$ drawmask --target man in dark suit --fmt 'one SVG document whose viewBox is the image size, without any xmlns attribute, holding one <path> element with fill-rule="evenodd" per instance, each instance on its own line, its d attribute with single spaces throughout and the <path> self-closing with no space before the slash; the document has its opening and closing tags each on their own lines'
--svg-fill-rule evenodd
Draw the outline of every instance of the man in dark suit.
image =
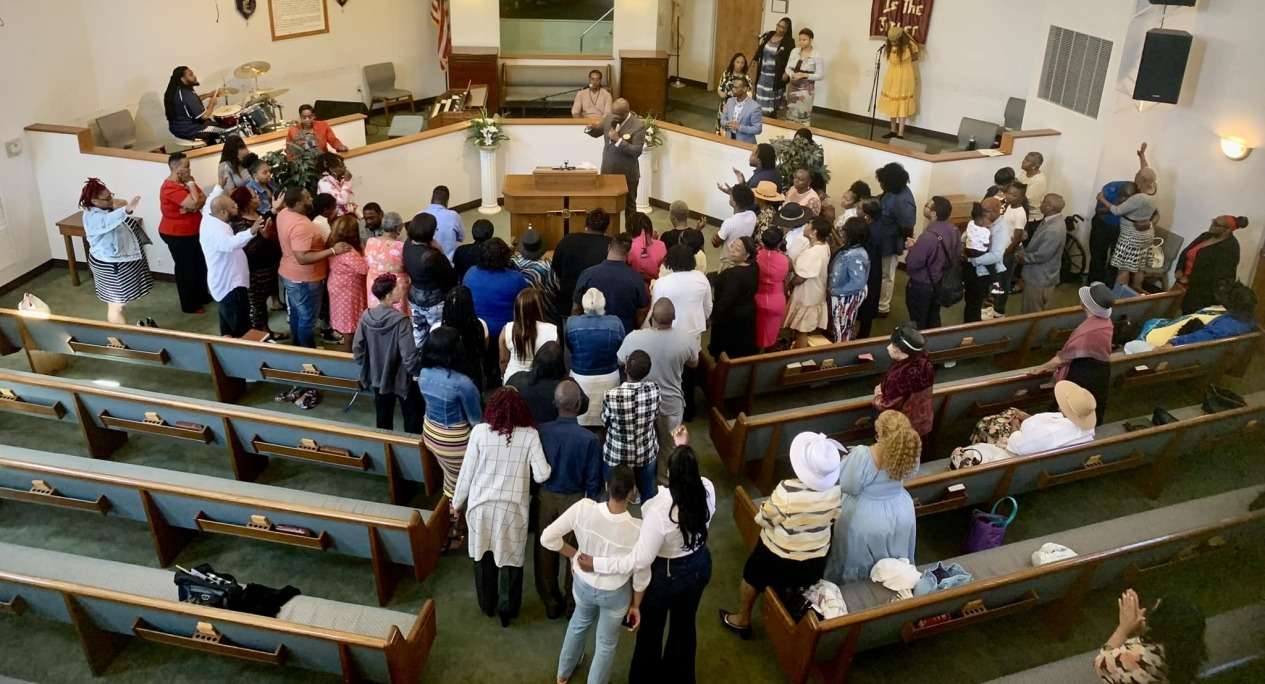
<svg viewBox="0 0 1265 684">
<path fill-rule="evenodd" d="M 605 174 L 620 174 L 626 177 L 628 188 L 625 216 L 625 230 L 636 211 L 636 195 L 640 177 L 638 159 L 642 153 L 645 141 L 645 128 L 641 118 L 630 112 L 630 106 L 626 99 L 621 98 L 614 101 L 611 113 L 600 124 L 586 126 L 584 131 L 593 138 L 604 137 L 604 148 L 600 173 Z"/>
</svg>

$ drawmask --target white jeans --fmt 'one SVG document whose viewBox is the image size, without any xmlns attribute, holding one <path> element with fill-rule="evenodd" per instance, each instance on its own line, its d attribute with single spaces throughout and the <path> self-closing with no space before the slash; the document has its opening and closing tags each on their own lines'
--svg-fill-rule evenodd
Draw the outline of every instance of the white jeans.
<svg viewBox="0 0 1265 684">
<path fill-rule="evenodd" d="M 881 257 L 882 279 L 878 307 L 878 311 L 885 314 L 890 312 L 890 307 L 894 289 L 894 279 L 899 259 L 899 255 Z"/>
</svg>

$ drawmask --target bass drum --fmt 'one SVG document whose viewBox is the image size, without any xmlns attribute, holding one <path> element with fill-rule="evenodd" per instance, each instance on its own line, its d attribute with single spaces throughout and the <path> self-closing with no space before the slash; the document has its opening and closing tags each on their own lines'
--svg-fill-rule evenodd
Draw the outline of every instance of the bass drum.
<svg viewBox="0 0 1265 684">
<path fill-rule="evenodd" d="M 237 127 L 241 120 L 241 115 L 243 111 L 243 106 L 234 104 L 221 106 L 212 111 L 212 119 L 216 126 L 221 128 L 228 129 Z"/>
<path fill-rule="evenodd" d="M 254 135 L 270 131 L 270 126 L 274 123 L 272 114 L 267 107 L 260 105 L 254 105 L 243 110 L 240 117 L 244 124 L 248 126 L 252 130 Z"/>
</svg>

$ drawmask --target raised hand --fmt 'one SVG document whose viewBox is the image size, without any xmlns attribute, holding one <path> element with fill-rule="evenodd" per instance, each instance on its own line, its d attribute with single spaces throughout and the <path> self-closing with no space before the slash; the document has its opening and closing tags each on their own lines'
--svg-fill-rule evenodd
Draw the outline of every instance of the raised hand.
<svg viewBox="0 0 1265 684">
<path fill-rule="evenodd" d="M 126 205 L 126 211 L 131 212 L 135 210 L 141 198 L 138 194 L 138 196 L 133 197 L 131 201 Z"/>
</svg>

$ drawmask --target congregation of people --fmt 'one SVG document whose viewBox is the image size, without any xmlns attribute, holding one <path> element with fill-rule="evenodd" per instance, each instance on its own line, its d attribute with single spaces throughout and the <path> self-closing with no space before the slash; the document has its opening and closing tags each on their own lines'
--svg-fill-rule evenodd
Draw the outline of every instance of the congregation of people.
<svg viewBox="0 0 1265 684">
<path fill-rule="evenodd" d="M 611 235 L 612 216 L 595 208 L 551 250 L 535 229 L 508 243 L 482 218 L 467 230 L 444 185 L 432 188 L 429 205 L 408 220 L 374 202 L 359 204 L 340 142 L 307 118 L 299 136 L 320 147 L 317 190 L 278 186 L 268 165 L 235 136 L 226 139 L 216 184 L 207 191 L 192 177 L 187 157 L 173 153 L 158 199 L 163 218 L 157 230 L 172 254 L 181 312 L 201 315 L 213 301 L 223 336 L 351 350 L 373 399 L 378 429 L 395 430 L 397 407 L 404 431 L 419 435 L 439 465 L 455 519 L 447 549 L 472 558 L 478 608 L 508 628 L 521 612 L 525 562 L 530 548 L 537 592 L 550 619 L 569 618 L 555 675 L 565 683 L 580 664 L 590 630 L 597 634 L 588 682 L 607 682 L 622 628 L 637 630 L 629 681 L 694 681 L 697 611 L 713 570 L 707 535 L 716 510 L 716 487 L 703 475 L 687 426 L 697 416 L 697 371 L 704 351 L 715 360 L 871 337 L 875 320 L 892 316 L 901 298 L 909 317 L 889 334 L 890 368 L 873 390 L 874 443 L 847 447 L 820 433 L 799 433 L 789 447 L 793 477 L 780 482 L 758 510 L 759 541 L 744 566 L 734 611 L 719 611 L 723 627 L 750 639 L 753 607 L 765 591 L 868 581 L 882 560 L 915 564 L 915 505 L 904 484 L 928 457 L 936 373 L 923 332 L 943 325 L 946 275 L 959 275 L 964 322 L 1005 317 L 1010 295 L 1020 296 L 1019 313 L 1051 309 L 1067 242 L 1064 197 L 1047 191 L 1043 155 L 1030 152 L 1018 169 L 1000 169 L 961 230 L 948 197 L 914 198 L 908 171 L 895 161 L 848 185 L 836 205 L 812 169 L 794 169 L 785 182 L 772 145 L 754 145 L 748 172 L 736 169 L 731 183 L 716 183 L 732 210 L 714 232 L 680 200 L 668 207 L 669 230 L 658 233 L 649 217 L 629 209 L 626 232 Z M 1114 301 L 1144 289 L 1156 221 L 1156 176 L 1141 146 L 1136 177 L 1103 187 L 1091 235 L 1089 283 L 1076 294 L 1085 316 L 1056 356 L 1027 372 L 1050 378 L 1058 411 L 1030 415 L 1016 408 L 980 420 L 969 445 L 953 450 L 951 468 L 965 468 L 1091 441 L 1106 412 L 1116 331 Z M 1177 287 L 1184 289 L 1181 318 L 1148 321 L 1132 351 L 1234 336 L 1255 329 L 1255 296 L 1235 279 L 1244 217 L 1219 216 L 1176 261 Z M 791 22 L 783 18 L 751 59 L 735 54 L 721 84 L 716 133 L 754 144 L 762 121 L 785 105 L 787 120 L 809 125 L 815 86 L 827 67 L 802 28 L 792 49 Z M 105 183 L 90 178 L 80 198 L 96 291 L 113 323 L 128 323 L 124 305 L 149 293 L 154 281 L 142 248 L 150 240 L 131 216 L 141 197 L 118 207 Z M 624 155 L 639 120 L 601 88 L 601 72 L 592 72 L 589 90 L 577 93 L 573 116 L 603 121 L 586 129 L 613 155 Z M 891 66 L 880 104 L 899 138 L 913 106 L 905 71 L 918 56 L 918 46 L 894 30 L 885 49 Z M 320 395 L 296 388 L 276 397 L 311 409 Z M 289 330 L 271 330 L 271 313 L 285 310 Z M 907 276 L 903 296 L 895 288 L 900 262 Z M 719 263 L 709 263 L 707 244 L 720 251 Z"/>
</svg>

